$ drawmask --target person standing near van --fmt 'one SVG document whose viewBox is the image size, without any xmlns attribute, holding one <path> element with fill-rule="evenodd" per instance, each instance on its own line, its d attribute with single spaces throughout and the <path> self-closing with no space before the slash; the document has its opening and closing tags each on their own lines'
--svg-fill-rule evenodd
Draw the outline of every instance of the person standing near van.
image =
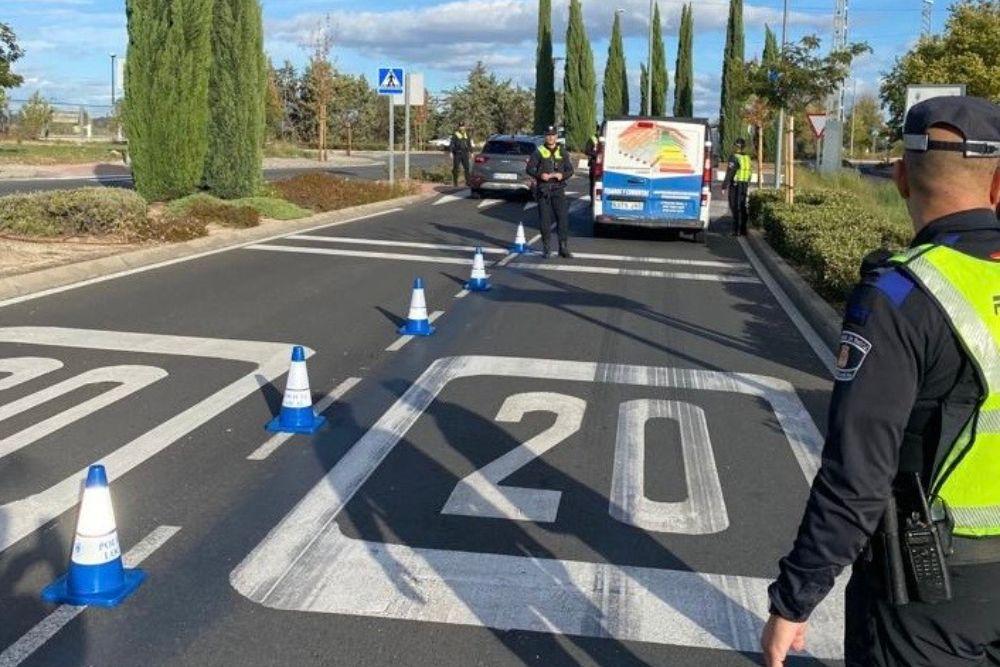
<svg viewBox="0 0 1000 667">
<path fill-rule="evenodd" d="M 600 149 L 600 142 L 599 138 L 600 132 L 600 125 L 597 125 L 594 133 L 589 138 L 585 148 L 585 153 L 588 159 L 589 177 L 589 193 L 593 198 L 598 154 Z"/>
<path fill-rule="evenodd" d="M 453 159 L 453 185 L 458 186 L 458 174 L 460 165 L 463 172 L 465 184 L 469 186 L 470 166 L 470 156 L 473 150 L 473 145 L 464 121 L 462 121 L 450 140 L 450 149 Z"/>
<path fill-rule="evenodd" d="M 722 188 L 723 193 L 728 193 L 729 204 L 733 219 L 733 236 L 746 236 L 749 215 L 748 210 L 748 196 L 749 186 L 752 176 L 752 160 L 745 150 L 745 141 L 741 138 L 735 141 L 735 152 L 729 160 L 726 176 Z"/>
<path fill-rule="evenodd" d="M 547 260 L 551 255 L 550 239 L 553 220 L 557 225 L 559 256 L 566 258 L 572 257 L 568 247 L 568 204 L 565 194 L 566 182 L 574 173 L 568 152 L 558 144 L 558 133 L 555 127 L 549 126 L 545 133 L 544 144 L 539 146 L 529 159 L 526 170 L 527 174 L 535 179 L 535 191 L 538 204 L 540 229 L 543 245 L 543 257 Z"/>
</svg>

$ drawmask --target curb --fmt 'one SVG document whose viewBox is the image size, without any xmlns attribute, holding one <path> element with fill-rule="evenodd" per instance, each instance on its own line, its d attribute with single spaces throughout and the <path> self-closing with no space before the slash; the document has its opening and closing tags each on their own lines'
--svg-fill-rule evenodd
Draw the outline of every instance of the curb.
<svg viewBox="0 0 1000 667">
<path fill-rule="evenodd" d="M 790 265 L 773 250 L 759 230 L 749 229 L 746 239 L 778 283 L 830 350 L 835 353 L 839 345 L 842 321 L 842 317 L 823 299 L 808 284 Z"/>
<path fill-rule="evenodd" d="M 159 264 L 171 263 L 258 242 L 265 239 L 278 237 L 414 204 L 435 197 L 437 192 L 419 194 L 337 210 L 291 221 L 273 221 L 255 228 L 236 230 L 223 230 L 213 235 L 174 244 L 153 246 L 119 254 L 49 268 L 29 273 L 0 278 L 0 302 L 0 306 L 9 305 L 7 301 L 91 280 L 110 277 L 118 273 L 152 267 Z"/>
</svg>

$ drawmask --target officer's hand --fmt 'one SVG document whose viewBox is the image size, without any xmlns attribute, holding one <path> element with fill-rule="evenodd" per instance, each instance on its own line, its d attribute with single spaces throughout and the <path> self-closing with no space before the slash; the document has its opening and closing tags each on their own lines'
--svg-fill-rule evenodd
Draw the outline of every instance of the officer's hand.
<svg viewBox="0 0 1000 667">
<path fill-rule="evenodd" d="M 552 175 L 553 177 L 556 181 L 560 181 L 563 179 L 563 175 L 561 173 L 557 172 Z"/>
<path fill-rule="evenodd" d="M 761 645 L 764 657 L 764 663 L 766 667 L 783 667 L 789 650 L 801 651 L 805 649 L 805 636 L 807 628 L 807 623 L 799 623 L 787 620 L 772 613 L 762 632 Z"/>
</svg>

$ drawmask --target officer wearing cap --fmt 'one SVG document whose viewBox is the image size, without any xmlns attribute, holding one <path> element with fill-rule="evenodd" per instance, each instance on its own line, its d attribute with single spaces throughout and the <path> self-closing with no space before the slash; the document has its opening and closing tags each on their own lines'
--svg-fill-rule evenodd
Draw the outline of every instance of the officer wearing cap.
<svg viewBox="0 0 1000 667">
<path fill-rule="evenodd" d="M 735 152 L 729 161 L 725 178 L 722 188 L 723 193 L 728 193 L 729 204 L 733 219 L 733 236 L 747 235 L 749 186 L 752 176 L 752 164 L 750 156 L 745 152 L 745 139 L 739 138 L 734 142 Z"/>
<path fill-rule="evenodd" d="M 450 140 L 450 149 L 453 159 L 453 185 L 458 186 L 458 178 L 459 166 L 462 170 L 465 184 L 469 185 L 470 160 L 470 156 L 473 150 L 473 145 L 464 121 L 462 121 Z"/>
<path fill-rule="evenodd" d="M 783 665 L 788 651 L 807 648 L 806 621 L 846 566 L 854 565 L 846 593 L 845 658 L 849 667 L 1000 665 L 1000 225 L 994 212 L 1000 202 L 1000 106 L 979 98 L 941 97 L 914 105 L 904 126 L 905 156 L 895 164 L 895 183 L 906 202 L 916 233 L 910 250 L 891 257 L 886 251 L 865 258 L 861 282 L 848 300 L 835 371 L 835 383 L 821 468 L 816 476 L 793 549 L 779 564 L 780 576 L 769 589 L 771 615 L 761 638 L 766 666 Z"/>
<path fill-rule="evenodd" d="M 543 257 L 547 259 L 551 256 L 550 238 L 553 221 L 556 221 L 559 246 L 559 256 L 567 258 L 573 257 L 568 247 L 568 205 L 565 193 L 566 183 L 574 172 L 568 152 L 558 144 L 558 134 L 555 127 L 549 126 L 545 132 L 544 143 L 537 148 L 528 161 L 526 170 L 528 175 L 535 179 L 535 193 L 538 205 L 540 230 L 543 244 Z"/>
</svg>

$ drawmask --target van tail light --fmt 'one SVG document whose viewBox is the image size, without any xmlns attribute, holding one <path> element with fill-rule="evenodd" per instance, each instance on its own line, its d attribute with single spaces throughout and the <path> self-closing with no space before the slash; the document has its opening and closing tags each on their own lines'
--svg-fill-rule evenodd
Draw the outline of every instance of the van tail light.
<svg viewBox="0 0 1000 667">
<path fill-rule="evenodd" d="M 603 177 L 604 169 L 604 143 L 600 142 L 594 166 L 594 174 L 595 178 L 599 178 Z"/>
<path fill-rule="evenodd" d="M 475 164 L 483 164 L 487 162 L 488 162 L 489 158 L 483 155 L 477 155 L 474 159 Z"/>
<path fill-rule="evenodd" d="M 701 203 L 703 207 L 709 204 L 710 190 L 712 182 L 712 145 L 710 141 L 706 141 L 705 148 L 705 156 L 702 181 Z"/>
<path fill-rule="evenodd" d="M 655 124 L 651 121 L 638 121 L 636 124 L 637 127 L 642 128 L 651 128 L 655 127 Z"/>
</svg>

